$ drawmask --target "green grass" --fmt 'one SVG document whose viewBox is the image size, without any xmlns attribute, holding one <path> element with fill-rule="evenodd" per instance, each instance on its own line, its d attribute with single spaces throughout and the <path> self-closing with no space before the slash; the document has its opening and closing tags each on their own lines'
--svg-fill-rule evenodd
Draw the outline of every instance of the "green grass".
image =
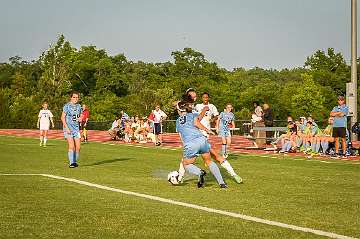
<svg viewBox="0 0 360 239">
<path fill-rule="evenodd" d="M 360 237 L 360 164 L 348 161 L 332 161 L 328 163 L 312 160 L 295 160 L 291 157 L 265 158 L 254 155 L 231 155 L 229 161 L 244 179 L 245 183 L 239 186 L 223 171 L 224 176 L 230 187 L 226 190 L 220 190 L 211 175 L 207 176 L 206 187 L 201 189 L 196 188 L 196 178 L 187 176 L 183 186 L 171 186 L 166 180 L 167 172 L 177 169 L 182 150 L 173 151 L 164 149 L 144 148 L 122 145 L 109 145 L 97 143 L 82 145 L 79 168 L 71 169 L 67 168 L 66 141 L 50 140 L 48 148 L 39 148 L 37 139 L 0 136 L 0 173 L 44 173 L 73 178 L 121 189 L 229 211 L 300 226 L 308 227 L 354 237 Z M 154 201 L 58 180 L 36 176 L 0 176 L 0 238 L 322 238 L 315 235 L 257 223 Z M 204 167 L 199 158 L 199 166 Z"/>
</svg>

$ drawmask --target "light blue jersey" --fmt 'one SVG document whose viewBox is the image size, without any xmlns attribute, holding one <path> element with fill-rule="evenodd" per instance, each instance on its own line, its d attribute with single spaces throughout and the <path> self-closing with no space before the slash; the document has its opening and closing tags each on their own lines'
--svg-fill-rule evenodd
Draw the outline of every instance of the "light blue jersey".
<svg viewBox="0 0 360 239">
<path fill-rule="evenodd" d="M 349 107 L 346 105 L 341 105 L 343 106 L 338 106 L 334 107 L 332 111 L 330 112 L 340 112 L 344 113 L 344 116 L 342 117 L 334 117 L 334 122 L 333 126 L 334 128 L 345 127 L 346 129 L 347 125 L 347 116 L 349 113 Z"/>
<path fill-rule="evenodd" d="M 207 140 L 207 139 L 197 127 L 195 126 L 194 121 L 199 115 L 196 113 L 187 113 L 184 115 L 179 117 L 176 122 L 176 130 L 181 136 L 183 143 L 183 157 L 186 159 L 190 159 L 196 157 L 200 154 L 206 153 L 210 151 L 210 145 Z"/>
<path fill-rule="evenodd" d="M 71 132 L 71 135 L 67 135 L 66 129 L 64 127 L 63 131 L 64 129 L 65 138 L 67 138 L 69 136 L 76 137 L 76 138 L 80 135 L 80 131 L 79 122 L 78 120 L 82 112 L 82 108 L 80 104 L 73 104 L 69 102 L 70 103 L 65 104 L 63 108 L 63 112 L 65 113 L 65 120 L 67 125 Z"/>
<path fill-rule="evenodd" d="M 180 133 L 183 143 L 184 144 L 188 143 L 197 138 L 204 137 L 204 136 L 199 129 L 194 124 L 194 120 L 200 115 L 197 113 L 187 113 L 184 115 L 179 117 L 176 122 L 176 129 L 178 133 Z"/>
<path fill-rule="evenodd" d="M 235 120 L 235 117 L 233 113 L 231 112 L 221 112 L 219 118 L 219 135 L 223 137 L 227 137 L 230 136 L 230 131 L 229 124 L 231 124 L 231 122 Z"/>
</svg>

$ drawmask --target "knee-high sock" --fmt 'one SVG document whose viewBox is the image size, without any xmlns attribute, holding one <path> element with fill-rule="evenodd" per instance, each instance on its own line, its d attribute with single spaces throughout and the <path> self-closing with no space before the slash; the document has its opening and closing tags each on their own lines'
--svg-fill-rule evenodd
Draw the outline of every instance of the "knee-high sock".
<svg viewBox="0 0 360 239">
<path fill-rule="evenodd" d="M 217 165 L 213 162 L 211 162 L 209 166 L 209 169 L 216 179 L 219 185 L 220 184 L 224 184 L 224 180 L 223 179 L 220 171 Z"/>
<path fill-rule="evenodd" d="M 302 140 L 301 139 L 297 139 L 297 140 L 296 144 L 297 142 L 297 147 L 300 147 L 302 144 Z"/>
<path fill-rule="evenodd" d="M 69 164 L 71 164 L 75 163 L 75 158 L 74 151 L 68 151 L 68 154 Z"/>
<path fill-rule="evenodd" d="M 75 162 L 77 162 L 78 161 L 80 152 L 75 151 L 74 158 L 75 156 Z"/>
<path fill-rule="evenodd" d="M 316 143 L 311 142 L 313 143 L 311 143 L 311 148 L 313 152 L 316 152 Z"/>
<path fill-rule="evenodd" d="M 283 145 L 282 147 L 282 151 L 286 151 L 286 152 L 290 150 L 291 146 L 291 142 L 290 141 L 286 141 Z"/>
<path fill-rule="evenodd" d="M 317 144 L 316 142 L 315 148 L 315 152 L 318 153 L 319 153 L 320 149 L 320 142 L 318 142 Z"/>
<path fill-rule="evenodd" d="M 327 141 L 323 141 L 322 143 L 321 141 L 322 152 L 325 153 L 326 153 L 327 150 L 329 146 L 329 143 Z"/>
<path fill-rule="evenodd" d="M 41 136 L 40 137 L 40 142 L 42 143 L 43 142 L 43 138 L 45 137 Z"/>
<path fill-rule="evenodd" d="M 227 146 L 227 144 L 222 144 L 222 154 L 226 154 Z"/>
<path fill-rule="evenodd" d="M 190 165 L 185 165 L 185 167 L 186 171 L 192 174 L 194 174 L 198 176 L 202 173 L 201 172 L 200 168 L 199 168 L 196 166 L 192 164 L 188 164 Z"/>
<path fill-rule="evenodd" d="M 223 168 L 227 170 L 227 171 L 231 176 L 235 176 L 236 174 L 234 170 L 230 164 L 226 159 L 225 161 L 224 161 L 220 164 Z"/>
<path fill-rule="evenodd" d="M 47 137 L 44 137 L 44 144 L 48 143 L 47 142 Z"/>
<path fill-rule="evenodd" d="M 178 173 L 179 171 L 179 178 L 180 178 L 184 177 L 185 171 L 184 164 L 183 166 L 182 160 L 180 163 Z"/>
</svg>

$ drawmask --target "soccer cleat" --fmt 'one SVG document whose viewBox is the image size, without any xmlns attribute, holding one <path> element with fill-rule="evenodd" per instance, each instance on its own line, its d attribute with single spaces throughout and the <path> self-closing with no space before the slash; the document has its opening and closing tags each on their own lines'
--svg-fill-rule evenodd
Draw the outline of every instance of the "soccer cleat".
<svg viewBox="0 0 360 239">
<path fill-rule="evenodd" d="M 236 183 L 240 184 L 244 182 L 243 181 L 241 177 L 237 175 L 234 175 L 233 177 L 236 182 Z"/>
<path fill-rule="evenodd" d="M 75 163 L 73 163 L 69 165 L 69 168 L 73 168 L 77 167 Z"/>
<path fill-rule="evenodd" d="M 203 170 L 201 170 L 201 172 L 199 176 L 197 184 L 198 188 L 200 188 L 204 186 L 204 182 L 205 182 L 204 178 L 206 174 L 207 173 Z"/>
<path fill-rule="evenodd" d="M 48 146 L 44 143 L 43 146 L 44 147 Z"/>
<path fill-rule="evenodd" d="M 80 166 L 76 163 L 74 163 L 74 166 L 76 167 Z"/>
<path fill-rule="evenodd" d="M 220 187 L 220 188 L 224 189 L 228 188 L 227 184 L 223 183 L 225 184 L 221 184 L 219 185 Z"/>
</svg>

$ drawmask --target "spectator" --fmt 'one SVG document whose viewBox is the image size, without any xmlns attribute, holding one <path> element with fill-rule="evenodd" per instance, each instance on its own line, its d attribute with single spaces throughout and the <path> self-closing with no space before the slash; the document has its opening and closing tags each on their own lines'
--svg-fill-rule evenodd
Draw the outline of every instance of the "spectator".
<svg viewBox="0 0 360 239">
<path fill-rule="evenodd" d="M 334 142 L 334 140 L 332 136 L 333 130 L 333 125 L 334 121 L 333 117 L 330 117 L 328 120 L 328 125 L 322 132 L 320 138 L 320 142 L 323 154 L 326 154 L 329 147 L 329 143 Z"/>
<path fill-rule="evenodd" d="M 112 140 L 116 140 L 117 134 L 120 129 L 121 129 L 120 124 L 121 124 L 120 120 L 120 116 L 117 114 L 116 113 L 115 119 L 112 124 L 111 128 L 108 131 L 108 132 L 112 138 Z"/>
<path fill-rule="evenodd" d="M 126 119 L 128 120 L 125 120 L 124 125 L 124 141 L 128 143 L 130 143 L 133 138 L 133 131 L 131 126 L 132 124 L 130 119 Z"/>
<path fill-rule="evenodd" d="M 257 117 L 261 117 L 262 119 L 263 115 L 263 111 L 259 103 L 260 102 L 253 102 L 254 110 L 254 112 Z"/>
<path fill-rule="evenodd" d="M 333 135 L 335 143 L 335 153 L 338 158 L 339 156 L 339 140 L 341 137 L 342 143 L 342 156 L 345 157 L 347 156 L 345 154 L 347 146 L 346 143 L 346 138 L 347 116 L 349 113 L 349 109 L 347 105 L 345 104 L 345 100 L 344 96 L 338 96 L 338 106 L 334 107 L 330 114 L 331 117 L 334 117 L 333 131 Z"/>
<path fill-rule="evenodd" d="M 264 109 L 263 114 L 263 118 L 265 126 L 266 127 L 273 127 L 273 112 L 271 108 L 270 108 L 268 104 L 264 104 L 263 107 Z M 272 137 L 273 139 L 274 132 L 272 131 L 266 131 L 266 143 L 268 146 L 271 142 Z"/>
<path fill-rule="evenodd" d="M 125 120 L 126 122 L 129 118 L 128 114 L 126 113 L 122 110 L 121 113 L 121 121 L 120 125 L 121 129 L 125 129 Z"/>
<path fill-rule="evenodd" d="M 156 143 L 155 144 L 156 146 L 160 146 L 162 142 L 162 136 L 161 138 L 162 130 L 162 122 L 166 119 L 167 115 L 160 109 L 160 105 L 158 103 L 155 108 L 152 112 L 154 116 L 154 129 L 155 139 Z"/>
<path fill-rule="evenodd" d="M 90 115 L 90 112 L 88 108 L 84 103 L 82 106 L 83 112 L 82 116 L 83 115 L 81 123 L 82 134 L 82 138 L 83 142 L 87 143 L 88 141 L 88 133 L 87 126 Z"/>
</svg>

